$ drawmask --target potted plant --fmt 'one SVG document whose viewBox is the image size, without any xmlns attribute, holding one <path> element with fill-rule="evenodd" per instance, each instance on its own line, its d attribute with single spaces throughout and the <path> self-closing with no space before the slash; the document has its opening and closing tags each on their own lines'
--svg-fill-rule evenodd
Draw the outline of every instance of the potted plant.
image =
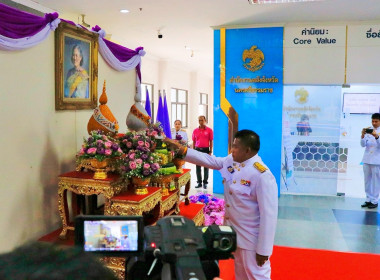
<svg viewBox="0 0 380 280">
<path fill-rule="evenodd" d="M 157 176 L 160 166 L 158 162 L 159 158 L 147 148 L 142 140 L 135 149 L 131 149 L 121 161 L 120 164 L 120 173 L 123 177 L 131 180 L 132 184 L 135 188 L 135 194 L 142 195 L 148 193 L 146 186 L 150 183 L 150 177 Z"/>
<path fill-rule="evenodd" d="M 84 139 L 82 146 L 80 150 L 77 154 L 77 164 L 85 166 L 90 166 L 90 169 L 95 170 L 94 179 L 103 179 L 107 178 L 106 169 L 110 164 L 110 159 L 114 159 L 120 157 L 123 153 L 117 141 L 113 138 L 102 131 L 96 130 L 97 131 L 92 131 L 89 137 Z"/>
<path fill-rule="evenodd" d="M 119 141 L 121 150 L 126 154 L 131 150 L 141 149 L 141 147 L 144 147 L 148 149 L 146 150 L 151 150 L 154 144 L 154 142 L 151 137 L 147 136 L 145 131 L 139 132 L 133 132 L 131 131 L 119 136 L 118 139 Z"/>
</svg>

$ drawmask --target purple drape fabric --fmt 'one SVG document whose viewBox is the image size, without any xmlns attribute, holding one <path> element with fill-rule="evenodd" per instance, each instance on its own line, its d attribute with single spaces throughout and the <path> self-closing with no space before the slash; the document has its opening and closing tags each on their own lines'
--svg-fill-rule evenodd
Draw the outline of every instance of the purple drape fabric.
<svg viewBox="0 0 380 280">
<path fill-rule="evenodd" d="M 0 3 L 0 50 L 9 50 L 11 51 L 25 49 L 33 46 L 43 41 L 50 33 L 56 29 L 60 21 L 63 21 L 87 30 L 85 27 L 70 21 L 58 18 L 58 13 L 51 13 L 47 14 L 43 17 L 41 17 L 25 12 L 19 10 Z M 126 71 L 135 68 L 137 73 L 136 78 L 136 88 L 140 91 L 141 75 L 141 56 L 145 56 L 145 52 L 141 46 L 132 50 L 104 39 L 105 33 L 98 25 L 91 29 L 99 34 L 99 45 L 100 53 L 107 63 L 113 68 L 118 71 Z"/>
<path fill-rule="evenodd" d="M 99 33 L 99 50 L 102 56 L 109 65 L 113 68 L 118 71 L 125 71 L 136 67 L 137 79 L 138 86 L 141 81 L 141 72 L 140 68 L 141 60 L 141 56 L 145 56 L 145 50 L 144 52 L 143 47 L 139 47 L 134 50 L 132 50 L 112 42 L 106 39 L 104 39 L 105 35 L 105 31 L 101 29 L 98 25 L 92 28 L 92 31 Z"/>
<path fill-rule="evenodd" d="M 46 14 L 44 18 L 25 12 L 19 10 L 5 5 L 0 3 L 0 35 L 10 38 L 14 39 L 18 39 L 35 35 L 36 34 L 46 27 L 47 24 L 53 21 L 58 18 L 58 13 Z"/>
</svg>

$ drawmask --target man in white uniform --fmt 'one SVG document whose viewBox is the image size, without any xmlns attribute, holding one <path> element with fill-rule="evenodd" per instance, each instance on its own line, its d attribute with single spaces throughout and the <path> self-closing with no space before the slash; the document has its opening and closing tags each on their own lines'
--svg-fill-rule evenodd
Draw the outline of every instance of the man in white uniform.
<svg viewBox="0 0 380 280">
<path fill-rule="evenodd" d="M 372 115 L 372 128 L 364 128 L 362 131 L 360 145 L 366 148 L 363 157 L 363 167 L 366 199 L 365 203 L 360 206 L 364 207 L 368 207 L 370 209 L 378 208 L 378 204 L 380 189 L 380 133 L 380 113 L 376 113 Z"/>
<path fill-rule="evenodd" d="M 241 130 L 236 133 L 232 147 L 231 154 L 223 158 L 210 155 L 180 146 L 174 141 L 166 139 L 166 143 L 175 148 L 180 149 L 179 153 L 186 154 L 185 160 L 192 163 L 219 170 L 223 178 L 225 203 L 225 224 L 233 227 L 237 234 L 237 249 L 235 253 L 235 280 L 269 280 L 271 272 L 269 257 L 272 253 L 278 212 L 278 188 L 274 177 L 257 154 L 260 148 L 260 140 L 258 135 L 250 130 Z"/>
</svg>

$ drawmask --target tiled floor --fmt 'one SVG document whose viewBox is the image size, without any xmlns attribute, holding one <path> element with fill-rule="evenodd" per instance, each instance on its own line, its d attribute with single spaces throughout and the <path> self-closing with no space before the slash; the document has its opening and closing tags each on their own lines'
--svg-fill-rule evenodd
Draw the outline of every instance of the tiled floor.
<svg viewBox="0 0 380 280">
<path fill-rule="evenodd" d="M 278 245 L 294 247 L 323 249 L 350 252 L 363 252 L 380 254 L 380 212 L 378 209 L 370 210 L 366 208 L 362 209 L 360 206 L 365 199 L 340 196 L 322 196 L 282 194 L 279 199 L 279 210 L 277 227 L 275 239 L 275 244 Z M 191 168 L 192 184 L 190 195 L 200 191 L 200 189 L 195 189 L 196 182 L 195 167 L 187 162 L 187 168 Z M 207 192 L 212 193 L 212 181 L 210 180 Z M 216 194 L 218 197 L 223 195 Z"/>
</svg>

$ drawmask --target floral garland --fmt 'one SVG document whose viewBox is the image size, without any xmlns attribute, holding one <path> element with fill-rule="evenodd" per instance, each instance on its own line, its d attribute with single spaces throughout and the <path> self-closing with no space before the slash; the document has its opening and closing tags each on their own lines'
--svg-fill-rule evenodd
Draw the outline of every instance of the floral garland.
<svg viewBox="0 0 380 280">
<path fill-rule="evenodd" d="M 225 212 L 224 207 L 225 203 L 224 199 L 220 198 L 218 198 L 210 194 L 206 194 L 201 192 L 198 192 L 198 193 L 189 197 L 191 203 L 201 203 L 205 204 L 203 211 L 205 218 L 205 225 L 208 226 L 213 224 L 222 225 L 223 225 Z"/>
</svg>

